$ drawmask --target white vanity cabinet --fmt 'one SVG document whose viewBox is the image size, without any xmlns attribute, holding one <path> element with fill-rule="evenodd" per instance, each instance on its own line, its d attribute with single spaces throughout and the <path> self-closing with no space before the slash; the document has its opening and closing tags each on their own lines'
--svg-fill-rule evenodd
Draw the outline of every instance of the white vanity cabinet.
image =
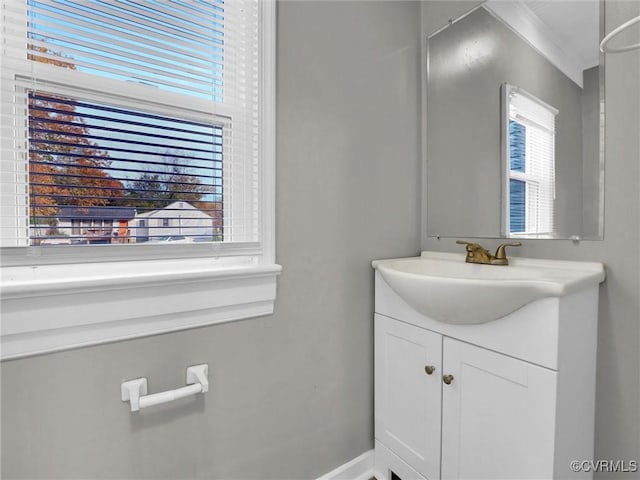
<svg viewBox="0 0 640 480">
<path fill-rule="evenodd" d="M 442 385 L 442 478 L 474 478 L 508 479 L 527 478 L 544 479 L 553 477 L 556 384 L 557 372 L 479 347 L 445 337 L 443 341 L 443 371 L 454 378 L 451 383 Z"/>
<path fill-rule="evenodd" d="M 380 315 L 375 315 L 375 425 L 376 439 L 428 478 L 440 478 L 441 407 L 442 403 L 441 387 L 442 367 L 442 336 L 431 331 Z"/>
<path fill-rule="evenodd" d="M 597 314 L 597 284 L 566 296 L 545 298 L 533 302 L 500 319 L 482 324 L 458 325 L 439 322 L 419 313 L 406 303 L 376 271 L 375 358 L 375 465 L 377 480 L 403 479 L 539 479 L 590 478 L 592 474 L 571 472 L 571 460 L 590 460 L 593 456 Z"/>
</svg>

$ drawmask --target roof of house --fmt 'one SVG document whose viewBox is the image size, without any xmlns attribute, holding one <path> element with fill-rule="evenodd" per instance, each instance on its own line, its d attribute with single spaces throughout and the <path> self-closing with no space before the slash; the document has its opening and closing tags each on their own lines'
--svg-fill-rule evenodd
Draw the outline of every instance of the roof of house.
<svg viewBox="0 0 640 480">
<path fill-rule="evenodd" d="M 203 212 L 189 203 L 185 201 L 176 201 L 160 209 L 153 210 L 137 214 L 136 217 L 139 218 L 152 217 L 158 215 L 166 215 L 167 212 L 176 211 L 187 211 L 187 210 L 200 212 L 204 215 L 211 216 L 204 212 Z"/>
<path fill-rule="evenodd" d="M 58 216 L 59 219 L 105 219 L 130 220 L 134 218 L 136 214 L 136 209 L 129 207 L 89 206 L 84 207 L 74 206 L 60 206 Z"/>
</svg>

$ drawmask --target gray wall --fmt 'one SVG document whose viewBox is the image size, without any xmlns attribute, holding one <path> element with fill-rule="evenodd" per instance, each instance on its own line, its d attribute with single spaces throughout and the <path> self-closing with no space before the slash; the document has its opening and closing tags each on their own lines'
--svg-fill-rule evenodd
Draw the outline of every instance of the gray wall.
<svg viewBox="0 0 640 480">
<path fill-rule="evenodd" d="M 592 134 L 599 131 L 600 107 L 600 94 L 599 81 L 600 71 L 599 66 L 583 71 L 582 112 L 582 146 L 584 158 L 582 176 L 582 237 L 587 238 L 598 238 L 600 225 L 598 221 L 599 215 L 595 214 L 600 208 L 600 197 L 599 180 L 601 167 L 600 150 L 600 136 Z"/>
<path fill-rule="evenodd" d="M 606 153 L 604 241 L 585 241 L 577 243 L 559 240 L 525 240 L 522 247 L 512 250 L 515 255 L 531 257 L 605 262 L 607 270 L 607 279 L 600 289 L 597 380 L 595 459 L 627 460 L 640 458 L 640 192 L 640 50 L 606 57 Z M 423 31 L 463 12 L 476 2 L 429 2 L 430 9 L 423 8 Z M 640 3 L 635 1 L 606 0 L 606 32 L 640 13 Z M 452 238 L 439 240 L 425 235 L 422 244 L 424 249 L 443 251 L 461 251 Z M 494 248 L 499 241 L 489 239 L 478 239 L 487 247 Z M 600 473 L 597 478 L 617 477 L 613 474 Z M 640 42 L 640 35 L 636 34 L 635 39 L 628 36 L 629 42 Z M 633 474 L 618 474 L 619 478 L 632 478 Z"/>
<path fill-rule="evenodd" d="M 500 236 L 502 195 L 501 162 L 501 84 L 505 82 L 524 89 L 559 110 L 556 120 L 556 191 L 555 210 L 556 232 L 561 236 L 582 235 L 582 89 L 527 42 L 485 9 L 480 8 L 430 38 L 428 42 L 429 60 L 428 116 L 427 121 L 427 210 L 429 228 L 435 233 L 445 236 Z M 587 134 L 592 138 L 599 129 L 595 128 Z M 452 171 L 465 171 L 464 175 L 451 175 Z"/>
<path fill-rule="evenodd" d="M 373 350 L 372 333 L 373 289 L 372 259 L 417 254 L 419 247 L 420 190 L 419 109 L 420 16 L 418 3 L 352 2 L 283 2 L 278 5 L 278 79 L 277 260 L 285 268 L 280 278 L 276 312 L 273 316 L 18 360 L 2 363 L 2 478 L 222 478 L 290 479 L 315 478 L 373 447 Z M 185 365 L 209 362 L 211 387 L 208 394 L 132 415 L 119 399 L 120 381 L 146 374 L 152 393 L 182 385 Z"/>
</svg>

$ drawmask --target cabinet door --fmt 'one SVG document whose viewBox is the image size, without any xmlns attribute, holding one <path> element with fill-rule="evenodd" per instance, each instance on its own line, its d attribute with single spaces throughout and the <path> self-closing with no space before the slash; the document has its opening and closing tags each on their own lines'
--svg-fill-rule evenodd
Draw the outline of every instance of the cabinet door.
<svg viewBox="0 0 640 480">
<path fill-rule="evenodd" d="M 376 315 L 375 320 L 375 433 L 377 439 L 422 475 L 430 479 L 438 479 L 440 475 L 441 377 L 442 337 L 438 334 L 384 316 Z"/>
<path fill-rule="evenodd" d="M 454 376 L 450 384 L 443 384 L 442 449 L 442 479 L 551 479 L 553 475 L 556 383 L 557 372 L 455 340 L 445 338 L 443 344 L 443 374 Z"/>
</svg>

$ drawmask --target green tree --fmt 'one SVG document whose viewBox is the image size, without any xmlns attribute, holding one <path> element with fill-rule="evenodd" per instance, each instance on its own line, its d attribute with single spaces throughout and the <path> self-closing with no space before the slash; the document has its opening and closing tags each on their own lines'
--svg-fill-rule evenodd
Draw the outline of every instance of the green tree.
<svg viewBox="0 0 640 480">
<path fill-rule="evenodd" d="M 166 165 L 159 171 L 143 173 L 137 178 L 127 182 L 127 196 L 125 203 L 130 206 L 134 206 L 141 211 L 160 209 L 175 201 L 183 201 L 194 204 L 202 200 L 204 195 L 214 193 L 214 188 L 209 185 L 202 184 L 197 176 L 190 172 L 187 162 L 181 158 L 172 156 L 170 151 L 163 159 Z"/>
</svg>

